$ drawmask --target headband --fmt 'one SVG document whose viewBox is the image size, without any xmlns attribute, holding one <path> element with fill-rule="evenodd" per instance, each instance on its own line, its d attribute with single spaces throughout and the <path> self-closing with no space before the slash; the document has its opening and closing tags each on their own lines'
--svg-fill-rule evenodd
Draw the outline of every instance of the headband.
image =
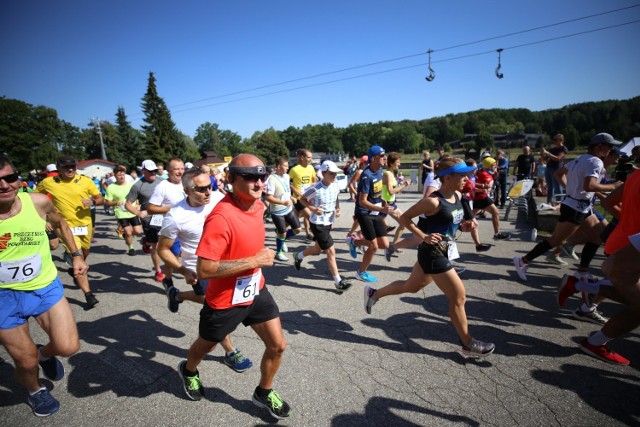
<svg viewBox="0 0 640 427">
<path fill-rule="evenodd" d="M 461 174 L 465 174 L 476 170 L 476 166 L 467 166 L 465 162 L 460 162 L 438 173 L 438 177 L 442 178 L 447 175 L 458 173 Z"/>
<path fill-rule="evenodd" d="M 245 166 L 235 166 L 229 167 L 229 173 L 233 175 L 265 175 L 267 174 L 265 166 L 260 165 L 258 166 L 253 166 L 249 167 Z"/>
</svg>

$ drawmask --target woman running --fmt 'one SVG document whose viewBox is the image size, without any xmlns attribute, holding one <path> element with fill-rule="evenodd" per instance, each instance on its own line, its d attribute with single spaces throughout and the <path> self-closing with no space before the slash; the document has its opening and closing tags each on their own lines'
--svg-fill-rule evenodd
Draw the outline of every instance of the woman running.
<svg viewBox="0 0 640 427">
<path fill-rule="evenodd" d="M 454 241 L 455 233 L 460 226 L 465 232 L 477 227 L 477 222 L 473 219 L 469 208 L 463 206 L 460 193 L 467 179 L 467 175 L 475 170 L 473 166 L 468 166 L 460 159 L 451 157 L 440 161 L 434 170 L 441 183 L 441 188 L 430 196 L 419 201 L 400 217 L 400 223 L 417 236 L 422 242 L 418 249 L 418 259 L 409 278 L 404 281 L 397 281 L 377 290 L 369 286 L 365 286 L 364 295 L 365 311 L 370 314 L 373 305 L 380 299 L 387 296 L 418 292 L 433 281 L 443 292 L 449 301 L 449 314 L 462 344 L 461 353 L 466 356 L 477 357 L 485 357 L 494 351 L 496 345 L 473 339 L 469 332 L 465 308 L 465 290 L 464 285 L 452 266 L 450 260 L 459 257 Z M 419 221 L 417 227 L 411 220 L 422 213 L 425 218 Z"/>
</svg>

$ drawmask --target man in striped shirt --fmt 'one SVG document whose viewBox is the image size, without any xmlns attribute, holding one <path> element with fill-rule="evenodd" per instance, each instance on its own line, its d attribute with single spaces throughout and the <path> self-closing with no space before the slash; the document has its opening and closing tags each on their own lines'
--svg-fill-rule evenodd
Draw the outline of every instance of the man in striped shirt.
<svg viewBox="0 0 640 427">
<path fill-rule="evenodd" d="M 321 166 L 322 180 L 315 183 L 305 191 L 300 199 L 300 203 L 310 210 L 310 227 L 313 234 L 314 245 L 294 254 L 294 265 L 296 269 L 300 270 L 303 258 L 312 255 L 318 255 L 324 251 L 327 257 L 328 266 L 334 280 L 334 284 L 337 292 L 341 293 L 351 287 L 351 283 L 340 276 L 337 266 L 334 242 L 330 233 L 335 218 L 341 214 L 338 201 L 339 189 L 336 180 L 337 173 L 341 171 L 334 162 L 327 160 Z"/>
</svg>

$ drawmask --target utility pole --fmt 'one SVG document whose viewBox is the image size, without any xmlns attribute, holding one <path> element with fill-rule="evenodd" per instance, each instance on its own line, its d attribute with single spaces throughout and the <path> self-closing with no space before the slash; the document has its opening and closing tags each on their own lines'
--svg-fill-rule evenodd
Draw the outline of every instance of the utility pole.
<svg viewBox="0 0 640 427">
<path fill-rule="evenodd" d="M 100 140 L 101 152 L 102 158 L 103 160 L 107 160 L 107 158 L 103 140 L 103 137 L 100 122 L 97 118 L 93 118 L 92 121 L 98 133 Z"/>
</svg>

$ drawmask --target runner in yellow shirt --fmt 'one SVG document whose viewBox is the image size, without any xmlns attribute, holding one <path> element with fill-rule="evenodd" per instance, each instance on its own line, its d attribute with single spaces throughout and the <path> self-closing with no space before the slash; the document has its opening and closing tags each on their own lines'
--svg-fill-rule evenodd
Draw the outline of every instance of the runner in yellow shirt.
<svg viewBox="0 0 640 427">
<path fill-rule="evenodd" d="M 312 164 L 312 155 L 310 151 L 301 147 L 296 153 L 298 164 L 289 170 L 289 175 L 291 179 L 291 193 L 296 202 L 294 206 L 297 212 L 298 217 L 304 217 L 304 226 L 307 240 L 312 242 L 313 238 L 310 232 L 309 217 L 310 214 L 309 209 L 302 205 L 299 200 L 308 188 L 317 181 L 316 173 Z"/>
<path fill-rule="evenodd" d="M 103 205 L 103 198 L 100 192 L 90 178 L 77 174 L 77 164 L 74 158 L 64 154 L 58 160 L 56 164 L 59 175 L 46 178 L 37 185 L 37 192 L 49 194 L 55 207 L 71 228 L 76 246 L 82 249 L 84 260 L 88 257 L 92 238 L 91 215 L 90 206 Z M 86 272 L 75 277 L 74 282 L 84 292 L 88 310 L 92 308 L 99 302 L 91 291 Z M 72 250 L 65 245 L 67 255 L 65 258 L 69 261 Z"/>
</svg>

